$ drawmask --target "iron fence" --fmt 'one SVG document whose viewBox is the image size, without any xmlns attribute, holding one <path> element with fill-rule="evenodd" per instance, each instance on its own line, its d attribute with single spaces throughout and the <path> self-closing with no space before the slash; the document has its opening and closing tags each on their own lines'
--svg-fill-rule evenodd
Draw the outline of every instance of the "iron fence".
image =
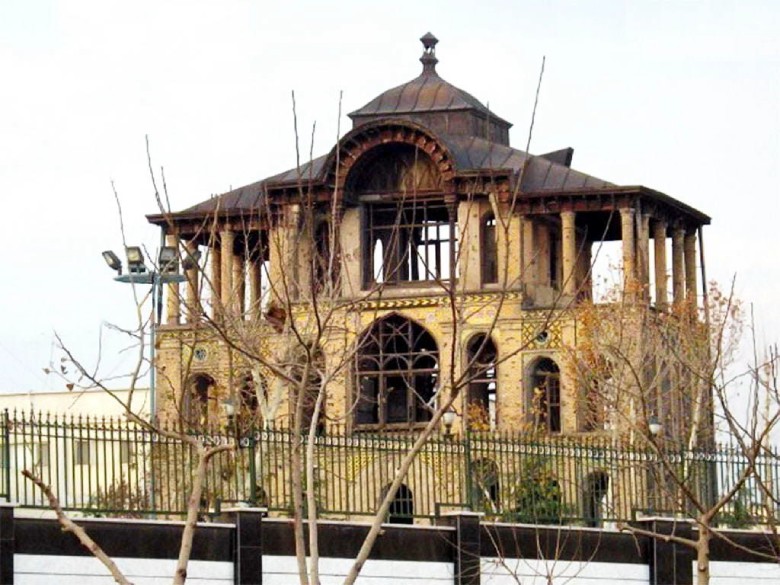
<svg viewBox="0 0 780 585">
<path fill-rule="evenodd" d="M 417 455 L 390 510 L 391 520 L 402 522 L 434 517 L 443 510 L 469 508 L 499 520 L 545 524 L 570 523 L 592 525 L 629 520 L 644 512 L 688 517 L 695 512 L 695 500 L 707 505 L 732 488 L 744 473 L 749 478 L 721 512 L 721 523 L 742 528 L 775 519 L 780 498 L 780 465 L 777 451 L 765 450 L 752 463 L 737 449 L 725 446 L 708 451 L 646 451 L 595 436 L 534 438 L 523 434 L 480 433 L 463 436 L 438 436 L 431 438 Z M 25 508 L 48 508 L 48 502 L 38 488 L 19 474 L 27 468 L 53 488 L 64 509 L 89 515 L 146 516 L 175 516 L 185 513 L 197 459 L 191 445 L 121 419 L 55 416 L 5 411 L 0 424 L 0 496 Z M 414 443 L 415 435 L 330 433 L 315 438 L 313 480 L 317 505 L 321 516 L 344 519 L 373 515 L 403 458 Z M 245 503 L 267 507 L 271 513 L 282 514 L 292 511 L 292 450 L 305 447 L 306 437 L 283 430 L 261 430 L 238 437 L 218 431 L 196 435 L 203 443 L 231 445 L 236 448 L 221 452 L 211 461 L 201 506 L 205 515 L 227 504 Z"/>
</svg>

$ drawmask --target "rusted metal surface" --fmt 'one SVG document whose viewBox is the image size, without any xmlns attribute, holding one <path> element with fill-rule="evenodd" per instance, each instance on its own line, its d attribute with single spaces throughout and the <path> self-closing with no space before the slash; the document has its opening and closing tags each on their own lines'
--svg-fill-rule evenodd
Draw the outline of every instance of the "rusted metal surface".
<svg viewBox="0 0 780 585">
<path fill-rule="evenodd" d="M 461 192 L 461 182 L 485 187 L 498 177 L 514 187 L 518 179 L 522 179 L 519 192 L 525 197 L 557 200 L 568 195 L 581 199 L 585 194 L 598 199 L 622 189 L 641 189 L 637 187 L 623 187 L 571 168 L 573 149 L 567 148 L 536 157 L 508 145 L 509 123 L 494 114 L 473 96 L 442 79 L 436 71 L 436 37 L 428 33 L 420 39 L 423 44 L 422 73 L 415 79 L 386 91 L 350 115 L 355 125 L 326 156 L 319 157 L 303 165 L 209 199 L 173 215 L 174 222 L 217 212 L 226 214 L 256 212 L 264 206 L 264 197 L 285 190 L 289 193 L 301 186 L 305 189 L 314 188 L 318 200 L 328 200 L 332 195 L 338 151 L 342 156 L 342 164 L 348 155 L 352 164 L 372 149 L 370 145 L 398 141 L 397 135 L 415 135 L 416 145 L 430 154 L 429 146 L 436 146 L 438 159 L 444 156 L 448 160 L 447 181 L 454 180 L 455 192 Z M 696 225 L 709 223 L 709 217 L 697 210 L 662 193 L 642 187 L 641 198 L 669 209 L 672 214 L 681 214 Z M 172 218 L 154 215 L 148 218 L 154 223 L 162 223 Z M 342 179 L 354 165 L 341 166 Z M 363 145 L 356 150 L 350 147 L 362 141 Z"/>
</svg>

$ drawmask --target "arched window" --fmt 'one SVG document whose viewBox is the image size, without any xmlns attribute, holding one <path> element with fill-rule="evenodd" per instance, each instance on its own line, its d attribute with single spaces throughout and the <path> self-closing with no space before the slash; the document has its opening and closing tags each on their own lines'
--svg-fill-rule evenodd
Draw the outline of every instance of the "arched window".
<svg viewBox="0 0 780 585">
<path fill-rule="evenodd" d="M 498 282 L 498 252 L 497 239 L 496 218 L 492 213 L 484 217 L 481 224 L 481 272 L 483 284 L 490 284 Z"/>
<path fill-rule="evenodd" d="M 191 429 L 204 429 L 208 423 L 208 401 L 212 396 L 215 383 L 211 376 L 204 374 L 196 374 L 190 378 L 185 386 L 185 392 L 182 401 L 182 405 L 181 412 L 183 425 Z"/>
<path fill-rule="evenodd" d="M 484 512 L 490 514 L 496 514 L 500 510 L 499 506 L 500 490 L 498 468 L 495 462 L 489 459 L 479 459 L 473 462 L 471 471 L 472 491 L 472 510 L 479 512 Z"/>
<path fill-rule="evenodd" d="M 409 144 L 387 143 L 375 147 L 362 154 L 350 171 L 346 180 L 346 196 L 361 202 L 363 211 L 363 280 L 366 287 L 381 283 L 388 284 L 449 280 L 455 277 L 454 260 L 457 256 L 457 219 L 445 203 L 440 171 L 436 163 L 425 150 Z"/>
<path fill-rule="evenodd" d="M 472 338 L 467 346 L 467 358 L 469 366 L 468 407 L 468 422 L 470 430 L 494 430 L 497 423 L 496 396 L 497 397 L 496 371 L 497 353 L 495 345 L 490 337 L 481 334 Z"/>
<path fill-rule="evenodd" d="M 531 402 L 533 418 L 538 427 L 552 433 L 558 433 L 562 431 L 561 410 L 560 371 L 556 363 L 551 358 L 542 358 L 537 362 L 532 371 L 530 378 L 532 393 L 532 398 Z"/>
<path fill-rule="evenodd" d="M 601 471 L 591 473 L 587 477 L 584 498 L 584 518 L 587 526 L 594 527 L 602 526 L 609 486 L 609 476 L 605 473 Z"/>
<path fill-rule="evenodd" d="M 428 331 L 416 323 L 398 315 L 394 314 L 377 321 L 359 340 L 356 373 L 357 401 L 355 411 L 355 424 L 360 425 L 386 425 L 425 422 L 431 418 L 434 397 L 438 381 L 438 349 L 435 341 Z"/>
<path fill-rule="evenodd" d="M 413 493 L 406 485 L 401 484 L 389 508 L 387 522 L 395 524 L 413 524 L 414 504 Z M 386 495 L 390 486 L 388 485 L 382 491 L 382 500 Z"/>
</svg>

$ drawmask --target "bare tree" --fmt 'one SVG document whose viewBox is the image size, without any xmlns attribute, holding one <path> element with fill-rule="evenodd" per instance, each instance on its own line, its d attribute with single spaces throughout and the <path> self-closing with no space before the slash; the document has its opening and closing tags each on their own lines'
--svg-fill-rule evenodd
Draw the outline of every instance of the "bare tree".
<svg viewBox="0 0 780 585">
<path fill-rule="evenodd" d="M 697 308 L 692 301 L 677 304 L 664 311 L 637 300 L 637 293 L 618 287 L 608 296 L 609 303 L 599 306 L 587 304 L 579 306 L 580 338 L 571 356 L 583 389 L 581 395 L 588 404 L 589 427 L 608 433 L 616 443 L 632 447 L 645 454 L 646 476 L 637 486 L 648 490 L 647 509 L 654 514 L 669 514 L 692 522 L 696 531 L 693 538 L 657 533 L 637 525 L 622 524 L 620 528 L 639 535 L 671 541 L 692 548 L 696 555 L 696 583 L 707 584 L 710 578 L 710 542 L 716 538 L 742 549 L 721 529 L 732 516 L 746 513 L 742 499 L 748 493 L 753 501 L 769 503 L 749 522 L 775 526 L 776 493 L 766 466 L 772 460 L 771 438 L 780 417 L 780 404 L 776 382 L 777 355 L 771 351 L 744 370 L 735 361 L 741 343 L 745 317 L 739 301 L 710 284 L 703 307 Z M 716 468 L 720 451 L 715 448 L 718 437 L 728 442 L 730 471 L 719 476 Z"/>
</svg>

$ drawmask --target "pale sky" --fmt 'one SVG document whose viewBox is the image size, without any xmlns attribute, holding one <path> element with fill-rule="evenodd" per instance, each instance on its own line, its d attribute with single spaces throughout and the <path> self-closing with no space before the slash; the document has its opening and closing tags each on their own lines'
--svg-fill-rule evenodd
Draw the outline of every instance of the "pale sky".
<svg viewBox="0 0 780 585">
<path fill-rule="evenodd" d="M 149 134 L 155 166 L 164 166 L 173 208 L 182 209 L 210 196 L 295 166 L 290 92 L 295 90 L 304 152 L 308 150 L 312 123 L 316 121 L 314 156 L 327 152 L 336 140 L 339 90 L 343 90 L 343 114 L 359 108 L 381 92 L 419 75 L 420 36 L 431 30 L 438 38 L 439 75 L 483 101 L 498 115 L 514 123 L 511 145 L 524 149 L 542 55 L 547 58 L 531 153 L 574 147 L 574 168 L 618 184 L 649 186 L 692 205 L 714 218 L 704 234 L 708 277 L 727 284 L 736 273 L 738 295 L 755 306 L 760 343 L 780 341 L 780 264 L 776 250 L 780 239 L 780 2 L 517 1 L 269 2 L 148 2 L 0 0 L 0 195 L 5 203 L 0 314 L 0 393 L 59 389 L 64 383 L 43 373 L 53 356 L 54 330 L 88 363 L 95 363 L 102 323 L 133 324 L 131 288 L 114 282 L 99 253 L 105 249 L 122 250 L 111 180 L 121 196 L 128 240 L 154 248 L 160 237 L 143 216 L 156 211 L 143 138 Z M 123 371 L 115 352 L 123 344 L 115 340 L 104 344 L 103 374 L 115 375 Z M 351 127 L 344 114 L 340 132 Z"/>
</svg>

